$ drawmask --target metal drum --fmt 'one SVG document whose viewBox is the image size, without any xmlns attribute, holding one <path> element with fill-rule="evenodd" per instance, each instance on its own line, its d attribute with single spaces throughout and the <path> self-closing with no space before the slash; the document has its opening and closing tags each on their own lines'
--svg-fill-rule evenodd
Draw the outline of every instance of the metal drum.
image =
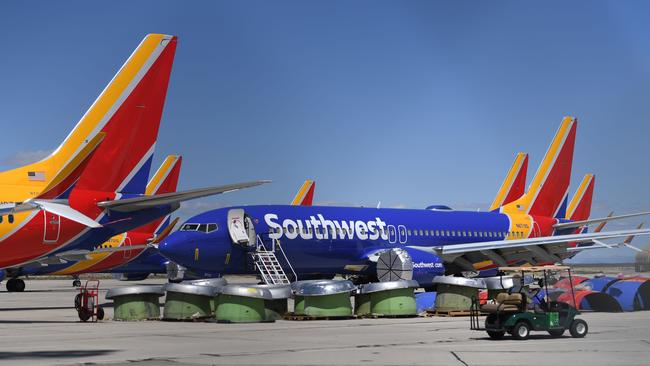
<svg viewBox="0 0 650 366">
<path fill-rule="evenodd" d="M 478 290 L 486 288 L 486 284 L 484 280 L 480 278 L 476 278 L 472 279 L 459 277 L 447 276 L 439 276 L 434 278 L 433 282 L 437 288 L 437 293 L 435 305 L 436 311 L 442 312 L 461 311 L 468 311 L 472 303 L 472 298 L 478 298 Z"/>
<path fill-rule="evenodd" d="M 365 284 L 360 286 L 355 297 L 355 314 L 362 316 L 366 315 L 381 316 L 414 316 L 418 313 L 414 293 L 415 288 L 420 287 L 416 280 L 403 280 L 397 281 L 373 283 Z"/>
<path fill-rule="evenodd" d="M 255 285 L 227 285 L 222 288 L 217 303 L 216 318 L 218 322 L 237 323 L 244 323 L 268 321 L 272 321 L 267 318 L 265 305 L 265 301 L 274 299 L 273 293 L 267 288 Z"/>
<path fill-rule="evenodd" d="M 504 292 L 513 287 L 514 287 L 514 280 L 512 276 L 496 276 L 494 277 L 487 277 L 481 278 L 484 280 L 486 287 L 488 291 L 488 299 L 495 299 L 499 293 Z"/>
<path fill-rule="evenodd" d="M 351 281 L 343 280 L 310 280 L 295 282 L 291 284 L 291 288 L 294 298 L 294 313 L 298 315 L 327 318 L 328 317 L 342 317 L 351 316 L 353 312 L 349 294 L 357 288 Z"/>
<path fill-rule="evenodd" d="M 186 284 L 182 283 L 180 284 L 170 283 L 164 286 L 167 293 L 163 315 L 163 320 L 184 320 L 205 319 L 211 317 L 213 313 L 211 303 L 218 292 L 218 288 L 210 286 Z"/>
<path fill-rule="evenodd" d="M 165 294 L 163 286 L 149 285 L 139 285 L 109 289 L 106 295 L 106 299 L 113 300 L 114 316 L 114 320 L 127 321 L 152 320 L 158 320 L 160 317 L 160 309 L 159 298 Z"/>
</svg>

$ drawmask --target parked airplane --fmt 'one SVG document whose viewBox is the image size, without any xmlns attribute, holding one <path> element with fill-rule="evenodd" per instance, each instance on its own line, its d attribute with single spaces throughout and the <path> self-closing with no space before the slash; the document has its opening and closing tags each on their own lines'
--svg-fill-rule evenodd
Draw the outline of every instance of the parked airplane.
<svg viewBox="0 0 650 366">
<path fill-rule="evenodd" d="M 151 33 L 144 39 L 64 141 L 50 156 L 41 161 L 0 174 L 0 268 L 17 267 L 46 256 L 81 249 L 101 243 L 118 234 L 146 224 L 177 209 L 181 201 L 237 190 L 262 184 L 267 181 L 259 181 L 149 196 L 143 194 L 147 181 L 177 43 L 177 37 Z"/>
<path fill-rule="evenodd" d="M 566 249 L 572 244 L 619 237 L 650 234 L 650 230 L 626 230 L 592 233 L 572 233 L 575 229 L 594 223 L 640 215 L 644 213 L 599 219 L 574 221 L 556 218 L 568 192 L 577 122 L 573 117 L 565 117 L 527 192 L 520 197 L 490 212 L 467 212 L 436 208 L 428 210 L 333 207 L 302 207 L 275 205 L 222 208 L 195 216 L 159 245 L 160 252 L 171 260 L 199 272 L 230 274 L 255 273 L 255 254 L 267 248 L 271 251 L 280 250 L 284 253 L 278 259 L 284 268 L 292 269 L 300 279 L 318 276 L 328 277 L 338 274 L 362 276 L 372 280 L 389 273 L 388 278 L 411 277 L 423 283 L 430 282 L 434 276 L 476 270 L 475 264 L 489 260 L 500 266 L 523 260 L 532 264 L 561 261 L 575 253 Z M 198 225 L 212 225 L 210 232 L 199 232 L 190 229 Z"/>
<path fill-rule="evenodd" d="M 41 258 L 36 261 L 20 267 L 6 269 L 9 278 L 6 283 L 6 287 L 9 292 L 22 292 L 25 288 L 25 283 L 19 276 L 44 275 L 69 275 L 75 277 L 74 285 L 81 285 L 76 276 L 85 273 L 100 273 L 124 265 L 134 260 L 145 252 L 150 244 L 158 241 L 167 236 L 175 224 L 177 219 L 171 225 L 169 216 L 152 221 L 146 225 L 115 236 L 91 250 L 86 249 L 66 252 Z M 180 156 L 171 155 L 166 158 L 147 185 L 145 195 L 164 194 L 176 191 L 182 160 Z"/>
</svg>

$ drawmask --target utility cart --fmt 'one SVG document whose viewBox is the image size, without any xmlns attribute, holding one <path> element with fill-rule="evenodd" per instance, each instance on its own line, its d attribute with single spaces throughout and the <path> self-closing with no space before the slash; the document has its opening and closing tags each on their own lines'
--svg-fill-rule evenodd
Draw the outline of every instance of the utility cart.
<svg viewBox="0 0 650 366">
<path fill-rule="evenodd" d="M 560 337 L 568 330 L 573 338 L 582 338 L 588 333 L 588 325 L 584 320 L 575 318 L 581 313 L 577 310 L 570 266 L 551 266 L 511 267 L 499 267 L 500 274 L 513 273 L 520 275 L 520 285 L 517 290 L 499 293 L 493 302 L 481 306 L 477 298 L 473 299 L 470 311 L 470 330 L 486 331 L 491 339 L 502 339 L 507 332 L 518 340 L 525 340 L 529 338 L 531 331 L 546 331 L 553 337 Z M 548 293 L 548 282 L 550 275 L 559 272 L 567 272 L 571 286 L 570 290 L 572 295 L 573 304 L 554 301 L 547 301 Z M 479 323 L 481 313 L 487 314 L 483 328 Z M 544 295 L 540 296 L 541 289 L 545 290 Z M 532 286 L 526 279 L 532 279 Z M 539 301 L 533 302 L 534 297 Z M 534 288 L 537 282 L 538 288 Z"/>
<path fill-rule="evenodd" d="M 104 318 L 104 309 L 99 304 L 99 280 L 87 280 L 85 286 L 81 287 L 79 293 L 75 296 L 74 303 L 80 320 L 85 322 L 89 320 L 95 322 Z"/>
</svg>

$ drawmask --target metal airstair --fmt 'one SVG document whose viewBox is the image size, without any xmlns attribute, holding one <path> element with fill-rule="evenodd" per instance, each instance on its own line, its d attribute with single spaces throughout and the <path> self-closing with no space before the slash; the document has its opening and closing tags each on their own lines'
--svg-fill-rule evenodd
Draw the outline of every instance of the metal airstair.
<svg viewBox="0 0 650 366">
<path fill-rule="evenodd" d="M 295 279 L 297 279 L 296 274 L 281 247 L 280 243 L 277 239 L 273 239 L 271 251 L 267 249 L 259 235 L 257 237 L 257 244 L 255 252 L 252 253 L 255 265 L 259 272 L 264 283 L 269 285 L 286 284 L 290 284 L 291 282 L 275 254 L 276 248 L 281 252 Z"/>
</svg>

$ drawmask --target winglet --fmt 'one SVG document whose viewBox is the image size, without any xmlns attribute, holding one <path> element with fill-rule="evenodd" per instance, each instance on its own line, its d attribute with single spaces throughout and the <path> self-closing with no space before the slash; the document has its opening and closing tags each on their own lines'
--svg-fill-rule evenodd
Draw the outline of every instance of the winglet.
<svg viewBox="0 0 650 366">
<path fill-rule="evenodd" d="M 501 211 L 508 213 L 523 213 L 540 216 L 555 217 L 568 191 L 571 173 L 577 125 L 577 120 L 572 117 L 565 117 L 562 122 L 535 175 L 527 192 L 520 198 L 502 207 Z"/>
<path fill-rule="evenodd" d="M 500 207 L 517 199 L 524 194 L 526 180 L 527 176 L 528 158 L 528 154 L 521 152 L 517 154 L 517 155 L 490 208 L 490 212 L 496 210 Z"/>
<path fill-rule="evenodd" d="M 300 188 L 293 200 L 292 199 L 291 205 L 311 206 L 312 205 L 315 188 L 315 182 L 312 180 L 306 180 Z"/>
</svg>

